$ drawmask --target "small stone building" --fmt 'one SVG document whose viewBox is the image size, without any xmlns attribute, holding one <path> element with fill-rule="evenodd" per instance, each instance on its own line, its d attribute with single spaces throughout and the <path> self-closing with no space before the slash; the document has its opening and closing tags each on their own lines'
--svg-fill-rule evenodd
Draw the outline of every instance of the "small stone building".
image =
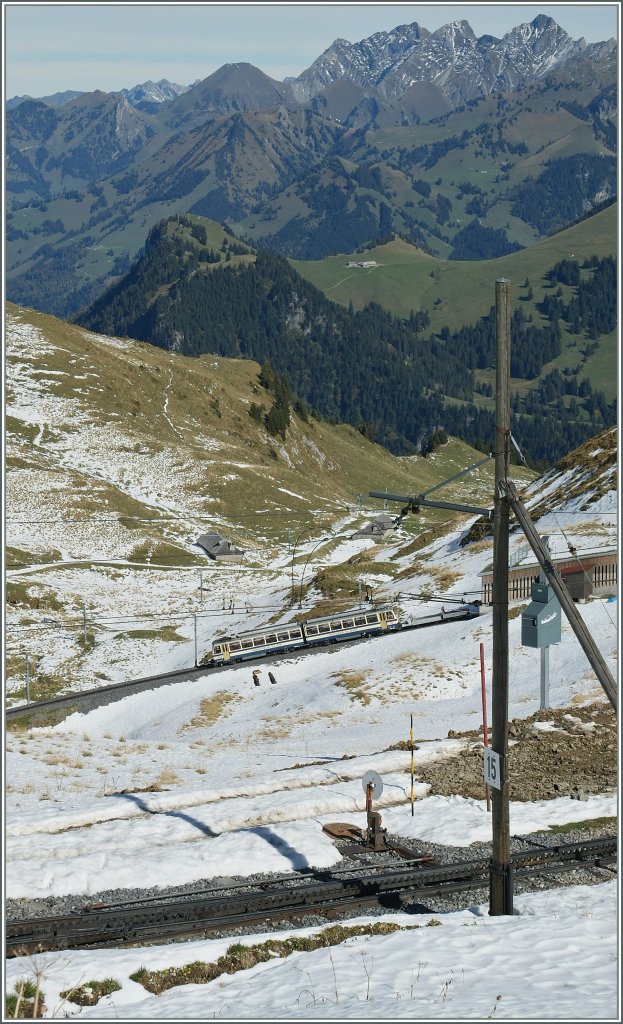
<svg viewBox="0 0 623 1024">
<path fill-rule="evenodd" d="M 358 531 L 351 535 L 351 539 L 364 538 L 370 539 L 379 542 L 384 539 L 386 535 L 396 529 L 395 519 L 388 515 L 382 514 Z"/>
<path fill-rule="evenodd" d="M 234 546 L 231 541 L 224 538 L 216 532 L 209 532 L 199 537 L 196 544 L 204 548 L 210 558 L 218 562 L 239 562 L 243 560 L 245 551 Z"/>
</svg>

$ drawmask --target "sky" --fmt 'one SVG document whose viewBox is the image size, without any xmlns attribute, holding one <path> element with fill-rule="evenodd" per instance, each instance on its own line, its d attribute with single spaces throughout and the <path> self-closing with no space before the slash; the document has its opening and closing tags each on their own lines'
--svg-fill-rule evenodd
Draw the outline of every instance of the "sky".
<svg viewBox="0 0 623 1024">
<path fill-rule="evenodd" d="M 2 3 L 6 46 L 3 53 L 5 98 L 17 95 L 45 96 L 64 91 L 113 91 L 164 78 L 185 86 L 206 77 L 226 63 L 249 62 L 277 81 L 300 74 L 339 37 L 354 43 L 375 33 L 415 22 L 432 31 L 451 21 L 466 19 L 477 35 L 490 34 L 500 37 L 517 25 L 533 20 L 539 13 L 551 16 L 574 40 L 582 37 L 589 43 L 617 37 L 619 3 L 510 4 L 506 3 L 459 4 L 297 3 L 98 4 Z"/>
</svg>

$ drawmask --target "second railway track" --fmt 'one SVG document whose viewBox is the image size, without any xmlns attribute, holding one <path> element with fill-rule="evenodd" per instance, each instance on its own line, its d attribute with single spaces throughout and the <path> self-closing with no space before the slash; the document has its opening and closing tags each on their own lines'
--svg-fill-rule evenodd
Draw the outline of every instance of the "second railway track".
<svg viewBox="0 0 623 1024">
<path fill-rule="evenodd" d="M 166 896 L 106 905 L 92 905 L 70 914 L 6 922 L 6 951 L 8 956 L 19 956 L 42 951 L 81 947 L 96 947 L 163 941 L 288 919 L 295 920 L 311 913 L 335 917 L 371 905 L 400 910 L 410 901 L 487 887 L 489 883 L 489 861 L 482 859 L 442 865 L 429 865 L 419 858 L 397 867 L 346 867 L 333 871 L 287 876 L 197 892 L 183 898 Z M 528 878 L 532 875 L 589 866 L 609 867 L 616 862 L 617 841 L 614 836 L 542 849 L 538 848 L 512 853 L 512 867 L 516 878 Z"/>
</svg>

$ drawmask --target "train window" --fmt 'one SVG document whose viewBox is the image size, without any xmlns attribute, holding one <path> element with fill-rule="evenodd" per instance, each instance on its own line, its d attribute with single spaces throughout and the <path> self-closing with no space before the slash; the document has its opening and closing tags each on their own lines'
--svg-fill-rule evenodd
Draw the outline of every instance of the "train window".
<svg viewBox="0 0 623 1024">
<path fill-rule="evenodd" d="M 354 623 L 357 626 L 361 626 L 366 624 L 366 621 L 365 616 L 360 616 L 355 618 Z"/>
<path fill-rule="evenodd" d="M 317 635 L 318 631 L 318 626 L 314 625 L 315 626 L 308 626 L 306 627 L 306 631 L 308 635 Z"/>
<path fill-rule="evenodd" d="M 349 628 L 353 627 L 353 623 L 354 624 L 352 619 L 344 619 L 343 621 L 342 619 L 342 624 L 343 628 Z"/>
<path fill-rule="evenodd" d="M 253 641 L 251 640 L 246 640 L 242 641 L 242 648 L 243 650 L 247 650 L 253 647 Z"/>
<path fill-rule="evenodd" d="M 256 637 L 258 638 L 254 638 L 252 642 L 254 647 L 262 646 L 266 643 L 263 637 Z"/>
<path fill-rule="evenodd" d="M 280 641 L 287 641 L 289 638 L 289 633 L 285 632 L 286 633 L 281 633 L 277 634 L 277 639 Z"/>
<path fill-rule="evenodd" d="M 267 644 L 276 642 L 277 638 L 276 634 L 269 634 L 271 635 L 266 636 L 265 640 Z"/>
<path fill-rule="evenodd" d="M 220 654 L 222 650 L 222 648 L 220 644 L 214 644 L 213 647 L 213 652 L 216 654 Z"/>
<path fill-rule="evenodd" d="M 375 612 L 374 614 L 370 614 L 366 616 L 366 623 L 370 624 L 374 624 L 378 622 L 378 616 Z"/>
<path fill-rule="evenodd" d="M 302 639 L 302 633 L 300 629 L 296 629 L 298 630 L 292 630 L 289 634 L 289 638 L 294 640 L 298 639 Z"/>
<path fill-rule="evenodd" d="M 390 621 L 395 621 L 396 617 L 393 611 L 392 612 L 391 610 L 387 612 L 387 619 Z"/>
<path fill-rule="evenodd" d="M 330 628 L 328 624 L 323 624 L 318 627 L 319 632 L 322 633 L 326 633 L 330 632 Z"/>
<path fill-rule="evenodd" d="M 233 651 L 238 651 L 242 648 L 240 642 L 231 642 L 230 646 L 230 650 Z"/>
<path fill-rule="evenodd" d="M 330 625 L 331 630 L 334 631 L 338 631 L 342 629 L 342 624 L 341 620 L 336 622 L 332 622 Z"/>
</svg>

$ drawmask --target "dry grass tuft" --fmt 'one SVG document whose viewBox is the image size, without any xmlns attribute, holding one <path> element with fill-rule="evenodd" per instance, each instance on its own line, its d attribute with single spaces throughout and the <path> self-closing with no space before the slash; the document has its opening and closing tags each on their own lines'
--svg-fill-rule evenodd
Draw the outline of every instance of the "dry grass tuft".
<svg viewBox="0 0 623 1024">
<path fill-rule="evenodd" d="M 157 778 L 156 782 L 162 786 L 165 786 L 179 784 L 181 780 L 175 772 L 171 769 L 164 769 Z"/>
<path fill-rule="evenodd" d="M 192 729 L 204 728 L 212 726 L 221 718 L 231 714 L 233 709 L 232 705 L 241 701 L 241 695 L 227 691 L 220 691 L 203 699 L 200 704 L 200 712 L 189 723 L 181 727 L 180 732 L 182 733 Z"/>
<path fill-rule="evenodd" d="M 331 678 L 335 679 L 337 685 L 345 689 L 352 700 L 358 701 L 365 706 L 371 702 L 371 694 L 367 691 L 371 683 L 366 684 L 367 674 L 361 671 L 347 670 L 342 670 L 332 674 Z"/>
<path fill-rule="evenodd" d="M 393 659 L 392 664 L 397 665 L 400 677 L 395 683 L 392 689 L 387 692 L 387 697 L 392 696 L 398 699 L 406 698 L 416 700 L 430 696 L 430 689 L 437 689 L 437 681 L 446 680 L 450 675 L 462 679 L 461 673 L 455 670 L 449 669 L 439 661 L 416 652 L 404 652 Z"/>
<path fill-rule="evenodd" d="M 484 551 L 492 550 L 493 546 L 493 539 L 485 539 L 479 541 L 473 542 L 470 546 L 470 554 L 475 554 Z"/>
<path fill-rule="evenodd" d="M 125 793 L 136 793 L 159 792 L 169 789 L 172 786 L 180 784 L 181 781 L 178 775 L 171 769 L 164 769 L 153 782 L 142 785 L 137 785 L 132 789 L 127 789 L 120 792 Z"/>
<path fill-rule="evenodd" d="M 293 722 L 291 716 L 264 716 L 261 721 L 265 724 L 259 726 L 255 731 L 254 735 L 257 740 L 273 740 L 284 739 L 290 736 L 292 729 L 299 721 Z"/>
<path fill-rule="evenodd" d="M 186 984 L 206 984 L 224 974 L 234 974 L 238 971 L 248 970 L 257 964 L 269 961 L 275 957 L 286 957 L 295 952 L 307 952 L 340 944 L 351 938 L 362 936 L 389 935 L 397 931 L 409 930 L 417 925 L 405 927 L 389 922 L 349 926 L 334 925 L 313 936 L 298 936 L 282 939 L 270 939 L 264 943 L 256 945 L 232 944 L 216 962 L 210 963 L 196 961 L 179 967 L 150 971 L 143 967 L 130 976 L 132 980 L 142 984 L 147 991 L 159 994 L 173 987 Z"/>
</svg>

